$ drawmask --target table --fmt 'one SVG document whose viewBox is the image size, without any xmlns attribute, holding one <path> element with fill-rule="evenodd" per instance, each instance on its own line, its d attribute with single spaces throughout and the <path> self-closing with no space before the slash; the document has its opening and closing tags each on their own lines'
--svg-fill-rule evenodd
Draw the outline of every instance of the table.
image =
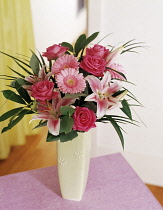
<svg viewBox="0 0 163 210">
<path fill-rule="evenodd" d="M 83 198 L 80 202 L 76 201 L 63 200 L 61 197 L 58 181 L 57 170 L 57 166 L 48 167 L 4 176 L 0 177 L 0 210 L 163 210 L 161 206 L 131 167 L 121 154 L 115 154 L 93 158 L 91 159 L 90 168 L 87 186 Z"/>
</svg>

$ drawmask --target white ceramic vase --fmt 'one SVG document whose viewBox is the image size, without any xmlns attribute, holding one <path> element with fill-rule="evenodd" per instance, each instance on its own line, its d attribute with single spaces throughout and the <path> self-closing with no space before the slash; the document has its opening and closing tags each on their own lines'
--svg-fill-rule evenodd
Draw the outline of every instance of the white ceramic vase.
<svg viewBox="0 0 163 210">
<path fill-rule="evenodd" d="M 58 164 L 58 173 L 61 192 L 63 198 L 65 199 L 79 201 L 81 200 L 86 186 L 89 169 L 90 158 L 91 152 L 91 131 L 90 131 L 82 133 L 78 133 L 77 137 L 71 141 L 65 142 L 64 143 L 59 141 L 57 142 Z"/>
</svg>

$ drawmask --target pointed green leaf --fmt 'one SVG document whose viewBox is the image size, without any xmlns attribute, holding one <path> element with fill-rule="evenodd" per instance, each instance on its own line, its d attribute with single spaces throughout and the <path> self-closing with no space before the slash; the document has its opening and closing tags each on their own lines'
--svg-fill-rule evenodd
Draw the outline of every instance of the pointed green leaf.
<svg viewBox="0 0 163 210">
<path fill-rule="evenodd" d="M 30 66 L 32 69 L 34 74 L 37 75 L 38 75 L 40 69 L 39 66 L 39 62 L 40 64 L 39 60 L 35 54 L 33 53 L 31 58 L 30 61 Z"/>
<path fill-rule="evenodd" d="M 9 122 L 8 126 L 3 128 L 1 132 L 2 133 L 3 133 L 9 130 L 17 124 L 26 114 L 29 110 L 25 110 L 27 111 L 23 110 L 22 114 L 21 114 L 13 120 Z"/>
<path fill-rule="evenodd" d="M 16 60 L 30 68 L 31 68 L 28 64 L 15 57 L 1 51 L 0 52 L 1 53 L 5 55 L 14 59 L 15 60 Z"/>
<path fill-rule="evenodd" d="M 133 39 L 128 41 L 124 44 L 123 45 L 124 47 L 128 44 L 135 40 L 136 39 Z"/>
<path fill-rule="evenodd" d="M 108 69 L 117 73 L 122 76 L 125 80 L 127 80 L 126 76 L 121 72 L 118 71 L 109 67 L 105 67 Z M 113 79 L 114 79 L 114 78 L 113 77 Z M 122 81 L 123 81 L 123 80 L 122 79 Z"/>
<path fill-rule="evenodd" d="M 0 78 L 1 79 L 9 81 L 7 80 L 12 81 L 14 80 L 10 78 L 11 79 L 7 78 Z"/>
<path fill-rule="evenodd" d="M 83 34 L 80 36 L 75 44 L 75 49 L 76 57 L 82 49 L 83 51 L 85 47 L 90 43 L 98 36 L 99 32 L 96 32 L 94 33 L 90 36 L 89 36 L 87 39 L 85 34 Z"/>
<path fill-rule="evenodd" d="M 91 110 L 95 112 L 97 112 L 97 105 L 92 101 L 90 101 L 85 103 L 84 102 L 83 106 L 86 107 Z"/>
<path fill-rule="evenodd" d="M 63 115 L 73 116 L 71 115 L 74 113 L 74 109 L 72 107 L 68 106 L 61 106 L 60 111 L 62 114 Z"/>
<path fill-rule="evenodd" d="M 14 59 L 14 60 L 20 68 L 24 70 L 27 74 L 31 75 L 32 73 L 28 70 L 22 65 Z"/>
<path fill-rule="evenodd" d="M 113 120 L 110 121 L 112 125 L 115 129 L 120 139 L 123 149 L 124 149 L 124 138 L 119 125 L 117 124 L 115 120 L 111 119 Z"/>
<path fill-rule="evenodd" d="M 33 128 L 34 129 L 45 126 L 47 126 L 47 120 L 42 122 L 42 120 L 41 120 L 38 125 Z"/>
<path fill-rule="evenodd" d="M 15 88 L 15 81 L 18 81 L 21 86 L 24 85 L 30 85 L 32 84 L 27 81 L 21 78 L 17 78 L 17 79 L 10 83 L 13 88 Z"/>
<path fill-rule="evenodd" d="M 36 54 L 37 53 L 35 53 L 31 50 L 29 51 L 31 51 L 34 56 L 35 54 L 36 59 L 38 60 L 39 64 L 41 67 L 42 69 L 42 64 L 39 58 Z"/>
<path fill-rule="evenodd" d="M 11 78 L 12 80 L 17 78 L 17 77 L 5 75 L 0 75 L 1 76 L 8 77 L 6 78 Z"/>
<path fill-rule="evenodd" d="M 66 134 L 70 132 L 71 132 L 74 122 L 72 117 L 67 116 L 63 116 L 61 117 L 60 128 L 60 133 L 64 133 L 63 132 Z"/>
<path fill-rule="evenodd" d="M 39 51 L 37 52 L 39 53 L 43 66 L 47 65 L 45 63 L 45 61 L 43 57 Z"/>
<path fill-rule="evenodd" d="M 18 75 L 23 78 L 24 78 L 26 77 L 13 69 L 11 67 L 7 66 L 9 69 Z"/>
<path fill-rule="evenodd" d="M 111 96 L 115 97 L 125 92 L 127 90 L 120 90 L 116 92 Z"/>
<path fill-rule="evenodd" d="M 98 36 L 99 32 L 96 32 L 94 33 L 85 40 L 84 44 L 84 48 L 90 43 Z"/>
<path fill-rule="evenodd" d="M 143 107 L 143 105 L 136 99 L 134 95 L 130 92 L 131 93 L 126 95 L 128 96 L 134 100 L 138 103 L 141 104 L 139 105 Z M 130 95 L 131 94 L 133 95 Z"/>
<path fill-rule="evenodd" d="M 76 56 L 78 55 L 80 51 L 84 48 L 84 44 L 86 40 L 86 36 L 87 35 L 84 34 L 80 35 L 75 44 L 74 48 Z"/>
<path fill-rule="evenodd" d="M 62 142 L 66 142 L 72 140 L 78 136 L 78 135 L 77 131 L 73 130 L 72 131 L 66 134 L 62 133 L 60 135 L 60 141 Z"/>
<path fill-rule="evenodd" d="M 137 51 L 132 51 L 133 49 L 135 49 L 135 48 L 140 48 L 144 46 L 135 46 L 135 47 L 132 47 L 122 51 L 121 54 L 125 53 L 125 52 L 136 52 L 136 53 L 139 53 Z M 145 47 L 145 46 L 144 47 Z"/>
<path fill-rule="evenodd" d="M 24 100 L 18 95 L 14 92 L 10 90 L 3 90 L 2 92 L 5 98 L 18 103 L 22 104 L 26 104 Z"/>
<path fill-rule="evenodd" d="M 99 40 L 97 44 L 98 44 L 107 37 L 113 33 L 110 33 L 108 34 L 100 40 Z M 111 47 L 112 47 L 112 46 L 111 45 Z"/>
<path fill-rule="evenodd" d="M 132 116 L 130 108 L 128 103 L 127 100 L 123 99 L 122 103 L 121 101 L 122 105 L 122 108 L 119 108 L 130 118 L 128 119 L 132 120 Z"/>
<path fill-rule="evenodd" d="M 18 79 L 16 80 L 15 81 L 15 87 L 20 96 L 28 103 L 32 102 L 32 101 L 27 91 L 23 88 L 19 82 L 19 79 Z"/>
<path fill-rule="evenodd" d="M 10 110 L 2 115 L 0 117 L 0 122 L 5 120 L 17 113 L 24 108 L 22 107 L 18 107 L 20 108 L 15 108 L 11 110 Z"/>
<path fill-rule="evenodd" d="M 69 51 L 73 52 L 73 47 L 70 43 L 66 42 L 62 42 L 61 45 L 61 46 L 66 47 L 70 48 L 69 49 Z"/>
<path fill-rule="evenodd" d="M 50 142 L 59 140 L 60 139 L 60 135 L 55 136 L 53 135 L 49 132 L 48 132 L 46 140 L 46 142 Z"/>
</svg>

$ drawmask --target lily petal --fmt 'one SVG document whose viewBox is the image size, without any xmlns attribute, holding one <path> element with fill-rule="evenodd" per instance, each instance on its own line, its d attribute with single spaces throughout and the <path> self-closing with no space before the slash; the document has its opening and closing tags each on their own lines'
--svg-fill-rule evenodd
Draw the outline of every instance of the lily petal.
<svg viewBox="0 0 163 210">
<path fill-rule="evenodd" d="M 85 99 L 85 101 L 96 101 L 96 95 L 97 94 L 93 93 L 92 94 L 87 96 Z"/>
<path fill-rule="evenodd" d="M 52 118 L 50 118 L 47 123 L 48 128 L 50 133 L 56 136 L 59 135 L 60 125 L 60 119 L 56 119 L 56 120 Z"/>
<path fill-rule="evenodd" d="M 112 83 L 110 87 L 109 86 L 108 91 L 111 95 L 112 92 L 112 94 L 120 90 L 122 86 L 115 82 L 116 83 Z"/>
<path fill-rule="evenodd" d="M 39 115 L 35 115 L 31 118 L 33 119 L 31 120 L 42 119 L 45 120 L 43 119 L 48 120 L 49 119 L 49 115 L 47 114 L 37 114 Z"/>
<path fill-rule="evenodd" d="M 105 114 L 108 107 L 108 100 L 106 99 L 101 100 L 97 99 L 97 118 L 102 118 Z"/>
<path fill-rule="evenodd" d="M 111 75 L 109 71 L 107 71 L 104 75 L 103 79 L 102 77 L 101 83 L 103 87 L 101 88 L 106 89 L 104 88 L 108 87 L 108 83 L 110 83 L 111 79 Z"/>
<path fill-rule="evenodd" d="M 106 57 L 106 62 L 109 63 L 109 64 L 114 62 L 115 58 L 119 55 L 120 55 L 124 48 L 122 45 L 121 47 L 117 48 L 111 52 L 109 54 L 107 58 Z"/>
<path fill-rule="evenodd" d="M 102 89 L 101 81 L 96 77 L 91 75 L 88 75 L 85 79 L 87 80 L 92 90 L 92 91 L 96 93 L 97 91 Z"/>
<path fill-rule="evenodd" d="M 61 105 L 62 106 L 67 106 L 73 104 L 76 100 L 78 98 L 64 98 L 66 97 L 62 98 Z"/>
</svg>

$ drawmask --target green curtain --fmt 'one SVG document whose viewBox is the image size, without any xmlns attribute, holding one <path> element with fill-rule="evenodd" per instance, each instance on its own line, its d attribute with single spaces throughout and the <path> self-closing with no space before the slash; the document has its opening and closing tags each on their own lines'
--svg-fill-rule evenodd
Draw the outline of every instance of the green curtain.
<svg viewBox="0 0 163 210">
<path fill-rule="evenodd" d="M 14 56 L 19 56 L 19 54 L 31 56 L 30 49 L 34 49 L 34 38 L 33 34 L 31 14 L 30 5 L 30 0 L 0 0 L 0 51 L 5 52 Z M 23 122 L 17 124 L 16 126 L 6 133 L 0 135 L 0 160 L 8 157 L 10 150 L 11 145 L 21 145 L 25 143 L 25 134 L 32 134 L 32 125 L 29 125 L 30 118 L 26 116 Z M 13 62 L 11 58 L 9 58 L 4 55 L 0 54 L 0 74 L 3 75 L 3 74 L 16 75 L 5 66 L 9 66 L 17 71 L 20 70 L 17 65 Z M 2 93 L 0 93 L 0 115 L 12 108 L 19 107 L 16 103 L 10 101 L 6 101 L 6 100 L 2 95 Z M 6 81 L 0 79 L 0 91 L 4 89 L 9 89 L 6 85 Z M 8 125 L 6 121 L 0 123 L 0 129 Z"/>
</svg>

